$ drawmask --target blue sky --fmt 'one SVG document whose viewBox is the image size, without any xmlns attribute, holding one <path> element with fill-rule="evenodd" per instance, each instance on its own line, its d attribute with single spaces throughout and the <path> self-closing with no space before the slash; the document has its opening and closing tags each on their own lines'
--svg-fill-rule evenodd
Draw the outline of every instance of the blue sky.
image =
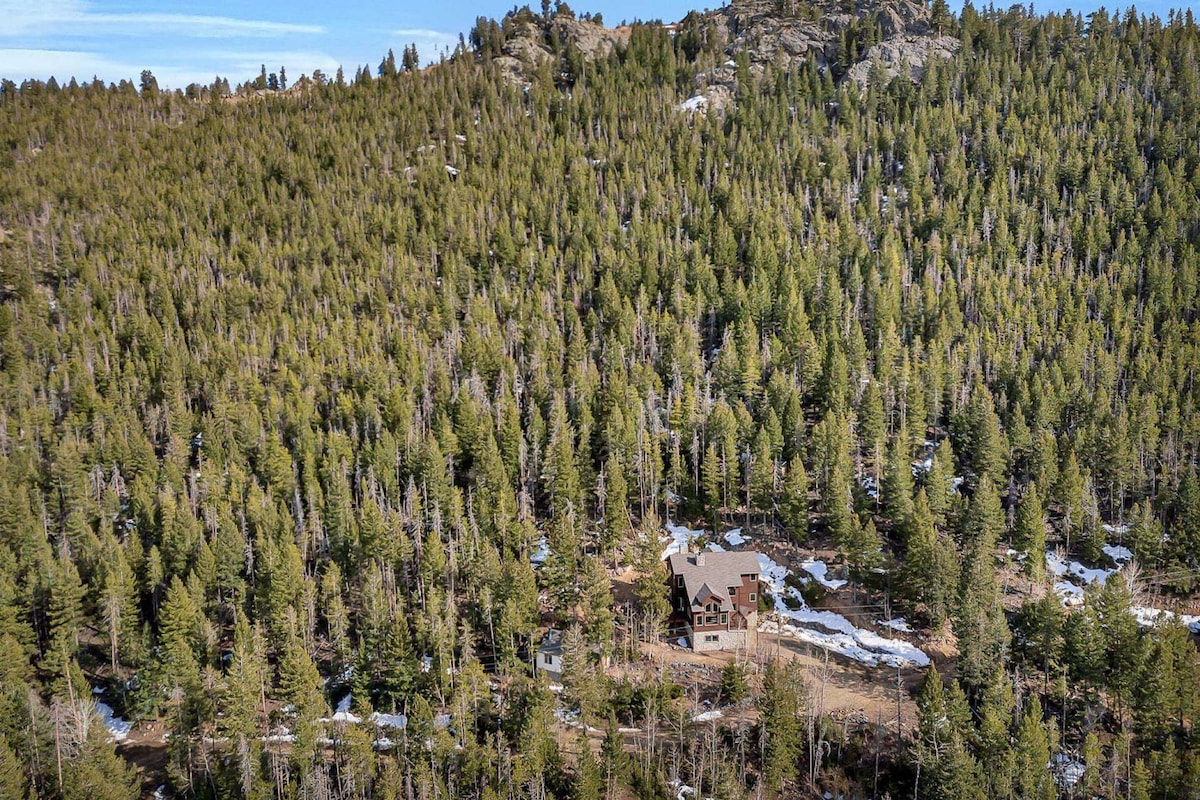
<svg viewBox="0 0 1200 800">
<path fill-rule="evenodd" d="M 415 43 L 423 59 L 433 59 L 441 49 L 454 46 L 460 32 L 467 33 L 478 15 L 499 18 L 514 6 L 514 0 L 397 0 L 369 3 L 332 3 L 327 0 L 260 0 L 256 2 L 165 0 L 0 0 L 0 77 L 19 81 L 27 77 L 89 80 L 95 75 L 108 82 L 137 78 L 142 69 L 152 69 L 161 85 L 179 89 L 192 82 L 210 83 L 217 74 L 235 83 L 255 77 L 264 62 L 270 73 L 285 65 L 290 80 L 319 68 L 332 76 L 340 64 L 350 74 L 362 63 L 375 67 L 390 46 L 399 55 L 405 44 Z M 721 0 L 662 0 L 656 3 L 627 0 L 577 0 L 571 5 L 579 11 L 601 12 L 608 24 L 634 18 L 676 20 L 692 8 L 719 5 Z M 1046 0 L 1035 5 L 1043 9 L 1072 7 L 1088 10 L 1101 4 L 1092 0 L 1072 3 Z M 1139 6 L 1164 16 L 1170 2 L 1151 2 Z"/>
</svg>

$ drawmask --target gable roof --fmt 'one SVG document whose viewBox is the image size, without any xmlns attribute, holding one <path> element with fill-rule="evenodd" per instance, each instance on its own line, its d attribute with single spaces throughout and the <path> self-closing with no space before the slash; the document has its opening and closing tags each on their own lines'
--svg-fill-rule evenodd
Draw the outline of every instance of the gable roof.
<svg viewBox="0 0 1200 800">
<path fill-rule="evenodd" d="M 561 655 L 563 648 L 563 631 L 553 628 L 549 628 L 537 647 L 537 652 L 544 654 L 557 655 Z"/>
<path fill-rule="evenodd" d="M 743 551 L 719 553 L 713 552 L 698 554 L 675 553 L 670 556 L 669 563 L 672 578 L 682 575 L 684 579 L 684 590 L 692 606 L 704 606 L 710 598 L 716 600 L 722 610 L 732 610 L 732 605 L 726 592 L 729 586 L 739 586 L 742 582 L 741 576 L 760 573 L 760 567 L 756 553 Z"/>
</svg>

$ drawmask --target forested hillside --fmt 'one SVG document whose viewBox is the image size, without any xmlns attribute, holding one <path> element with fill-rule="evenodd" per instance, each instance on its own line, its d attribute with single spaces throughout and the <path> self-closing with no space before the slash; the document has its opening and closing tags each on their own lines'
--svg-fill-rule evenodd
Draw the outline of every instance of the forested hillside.
<svg viewBox="0 0 1200 800">
<path fill-rule="evenodd" d="M 0 90 L 0 796 L 7 798 L 671 798 L 701 797 L 1184 798 L 1200 794 L 1200 665 L 1187 614 L 1200 587 L 1200 33 L 1191 16 L 1082 16 L 914 7 L 904 37 L 938 36 L 922 69 L 884 69 L 888 6 L 856 5 L 804 50 L 764 57 L 761 42 L 821 14 L 800 1 L 736 12 L 693 13 L 675 27 L 635 23 L 582 50 L 574 37 L 601 36 L 563 6 L 479 23 L 455 56 L 420 71 L 415 51 L 349 78 L 318 76 L 161 92 L 154 83 L 6 82 Z M 872 668 L 896 716 L 850 726 L 823 713 L 815 676 L 790 658 L 731 658 L 714 686 L 689 685 L 663 663 L 669 611 L 660 537 L 668 520 L 717 531 L 734 525 L 799 552 L 833 551 L 857 598 L 896 607 L 935 658 L 920 687 L 897 688 L 898 669 Z M 562 687 L 530 672 L 532 653 L 548 626 L 566 631 Z M 687 103 L 720 82 L 723 102 Z M 916 724 L 902 725 L 899 698 L 915 704 Z M 727 715 L 695 714 L 702 696 Z"/>
</svg>

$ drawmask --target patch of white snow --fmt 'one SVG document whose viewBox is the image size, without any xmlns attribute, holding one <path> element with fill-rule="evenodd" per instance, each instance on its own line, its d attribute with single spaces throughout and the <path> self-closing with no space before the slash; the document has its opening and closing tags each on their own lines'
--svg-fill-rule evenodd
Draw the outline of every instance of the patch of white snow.
<svg viewBox="0 0 1200 800">
<path fill-rule="evenodd" d="M 831 579 L 827 577 L 828 567 L 826 563 L 822 561 L 814 559 L 810 559 L 801 562 L 801 569 L 808 573 L 811 577 L 828 590 L 835 591 L 846 585 L 848 581 L 839 579 Z"/>
<path fill-rule="evenodd" d="M 807 607 L 800 592 L 784 582 L 791 571 L 761 553 L 758 556 L 761 580 L 768 585 L 774 600 L 774 610 L 779 620 L 766 620 L 760 624 L 759 631 L 775 631 L 840 654 L 870 666 L 928 666 L 930 658 L 913 644 L 900 639 L 890 639 L 856 627 L 845 617 L 830 611 L 815 611 Z M 785 598 L 790 598 L 797 608 L 789 608 Z"/>
<path fill-rule="evenodd" d="M 96 712 L 102 723 L 109 733 L 109 741 L 122 742 L 128 737 L 133 727 L 132 723 L 120 717 L 116 716 L 111 706 L 101 701 L 95 701 Z"/>
</svg>

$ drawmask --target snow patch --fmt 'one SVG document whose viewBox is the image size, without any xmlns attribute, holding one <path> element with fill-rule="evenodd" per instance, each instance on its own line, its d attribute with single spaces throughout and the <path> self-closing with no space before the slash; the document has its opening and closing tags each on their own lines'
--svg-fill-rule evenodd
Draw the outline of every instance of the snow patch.
<svg viewBox="0 0 1200 800">
<path fill-rule="evenodd" d="M 1061 599 L 1064 606 L 1076 606 L 1081 605 L 1084 601 L 1084 589 L 1072 583 L 1062 581 L 1054 583 L 1053 590 Z"/>
<path fill-rule="evenodd" d="M 539 539 L 537 549 L 530 555 L 529 559 L 532 566 L 537 567 L 542 566 L 549 557 L 550 552 L 546 536 L 542 535 Z"/>
<path fill-rule="evenodd" d="M 698 714 L 692 717 L 692 721 L 697 722 L 708 722 L 723 718 L 723 713 L 719 710 L 714 709 L 709 711 Z"/>
<path fill-rule="evenodd" d="M 1115 562 L 1119 564 L 1123 564 L 1133 559 L 1134 555 L 1131 550 L 1123 546 L 1115 545 L 1107 545 L 1102 548 L 1103 552 L 1111 558 Z"/>
<path fill-rule="evenodd" d="M 377 727 L 384 728 L 405 729 L 407 724 L 407 717 L 403 714 L 389 714 L 376 712 L 371 715 L 371 720 Z"/>
<path fill-rule="evenodd" d="M 295 741 L 295 734 L 283 726 L 279 726 L 271 733 L 263 737 L 263 741 L 270 743 L 291 743 Z"/>
<path fill-rule="evenodd" d="M 878 624 L 883 627 L 889 628 L 904 633 L 913 633 L 914 630 L 904 617 L 898 617 L 891 620 L 880 621 Z"/>
<path fill-rule="evenodd" d="M 775 631 L 840 654 L 870 666 L 928 666 L 930 658 L 913 644 L 903 640 L 886 638 L 875 633 L 858 628 L 843 616 L 829 611 L 815 611 L 807 607 L 800 592 L 784 582 L 791 571 L 761 553 L 758 556 L 761 580 L 768 585 L 774 600 L 774 610 L 781 621 L 765 621 L 759 625 L 759 631 Z M 788 607 L 785 598 L 790 598 L 799 608 L 793 609 Z"/>
<path fill-rule="evenodd" d="M 1089 568 L 1077 561 L 1067 562 L 1058 552 L 1048 552 L 1046 556 L 1046 566 L 1056 577 L 1068 577 L 1077 583 L 1082 582 L 1083 586 L 1095 583 L 1102 584 L 1118 570 L 1112 569 Z"/>
<path fill-rule="evenodd" d="M 734 528 L 724 534 L 724 539 L 727 544 L 733 547 L 738 547 L 744 545 L 748 540 L 748 538 L 742 534 L 742 528 Z"/>
<path fill-rule="evenodd" d="M 1200 633 L 1200 616 L 1195 615 L 1179 614 L 1169 610 L 1143 606 L 1133 606 L 1130 610 L 1140 627 L 1149 628 L 1171 619 L 1177 619 L 1193 633 Z"/>
<path fill-rule="evenodd" d="M 1063 788 L 1073 788 L 1084 776 L 1086 769 L 1084 763 L 1063 753 L 1054 754 L 1052 762 L 1049 766 L 1053 769 L 1056 782 Z"/>
<path fill-rule="evenodd" d="M 332 718 L 334 722 L 340 722 L 356 724 L 362 722 L 361 718 L 354 714 L 350 710 L 352 696 L 348 693 L 339 701 L 336 707 L 335 712 Z"/>
<path fill-rule="evenodd" d="M 95 701 L 96 712 L 105 728 L 109 731 L 109 742 L 123 742 L 129 735 L 133 727 L 132 723 L 120 717 L 116 716 L 112 707 L 102 701 Z"/>
<path fill-rule="evenodd" d="M 685 800 L 690 796 L 695 795 L 695 788 L 682 783 L 677 780 L 670 781 L 669 787 L 674 793 L 675 800 Z"/>
<path fill-rule="evenodd" d="M 879 501 L 879 489 L 878 484 L 874 476 L 870 475 L 860 474 L 858 477 L 865 494 L 873 500 Z"/>
<path fill-rule="evenodd" d="M 666 547 L 661 553 L 660 560 L 665 560 L 675 553 L 687 553 L 692 540 L 703 536 L 706 531 L 693 529 L 667 521 L 665 525 L 667 536 L 664 540 Z"/>
<path fill-rule="evenodd" d="M 680 107 L 682 111 L 688 112 L 703 111 L 707 109 L 708 101 L 706 97 L 702 95 L 697 95 L 683 102 Z"/>
<path fill-rule="evenodd" d="M 800 567 L 822 586 L 831 591 L 835 591 L 847 584 L 847 580 L 835 579 L 831 579 L 827 577 L 828 567 L 826 563 L 822 561 L 814 559 L 810 559 L 802 562 Z"/>
</svg>

